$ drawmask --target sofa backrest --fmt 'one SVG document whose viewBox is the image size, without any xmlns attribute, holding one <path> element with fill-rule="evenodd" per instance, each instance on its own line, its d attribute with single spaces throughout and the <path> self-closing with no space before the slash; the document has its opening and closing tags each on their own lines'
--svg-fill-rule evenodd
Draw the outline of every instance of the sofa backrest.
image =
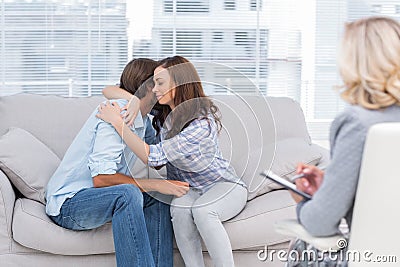
<svg viewBox="0 0 400 267">
<path fill-rule="evenodd" d="M 260 176 L 260 172 L 271 168 L 276 158 L 276 145 L 278 141 L 287 140 L 291 139 L 303 143 L 310 144 L 311 140 L 308 133 L 303 113 L 298 103 L 291 99 L 286 97 L 268 97 L 252 96 L 222 95 L 220 96 L 213 96 L 214 101 L 220 109 L 224 128 L 220 135 L 219 142 L 224 157 L 230 160 L 238 175 L 243 178 L 249 188 L 250 199 L 256 196 L 256 192 L 260 190 L 260 186 L 265 182 L 265 178 Z"/>
<path fill-rule="evenodd" d="M 230 160 L 238 175 L 242 177 L 249 187 L 250 192 L 254 191 L 264 179 L 259 175 L 260 171 L 271 167 L 275 154 L 274 144 L 278 141 L 293 138 L 299 139 L 309 144 L 311 141 L 307 130 L 303 113 L 298 103 L 288 97 L 270 97 L 227 95 L 219 95 L 211 97 L 220 109 L 222 117 L 223 128 L 219 141 L 223 155 Z M 68 98 L 51 95 L 18 94 L 11 96 L 0 97 L 0 136 L 4 134 L 9 127 L 18 127 L 27 130 L 51 149 L 61 159 L 70 144 L 91 113 L 104 98 L 100 96 L 77 98 Z"/>
<path fill-rule="evenodd" d="M 17 94 L 10 96 L 0 97 L 0 136 L 4 134 L 9 127 L 16 127 L 25 129 L 31 133 L 42 142 L 48 146 L 58 157 L 62 158 L 75 136 L 86 121 L 88 117 L 100 102 L 105 99 L 101 96 L 87 97 L 81 98 L 73 97 L 69 98 L 51 95 Z"/>
</svg>

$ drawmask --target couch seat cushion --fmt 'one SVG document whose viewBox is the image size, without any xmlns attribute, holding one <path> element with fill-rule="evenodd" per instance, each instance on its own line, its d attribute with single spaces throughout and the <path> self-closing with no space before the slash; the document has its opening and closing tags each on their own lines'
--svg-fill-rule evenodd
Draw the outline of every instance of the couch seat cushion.
<svg viewBox="0 0 400 267">
<path fill-rule="evenodd" d="M 14 211 L 13 223 L 12 227 L 14 240 L 24 246 L 34 249 L 54 254 L 67 255 L 88 255 L 110 253 L 115 252 L 114 248 L 111 224 L 109 223 L 96 229 L 87 231 L 74 231 L 65 229 L 56 225 L 46 214 L 44 205 L 35 201 L 24 198 L 16 200 Z M 277 233 L 273 229 L 273 224 L 277 221 L 295 218 L 295 204 L 287 190 L 276 190 L 258 197 L 248 202 L 245 209 L 236 217 L 223 223 L 230 238 L 233 250 L 246 249 L 268 245 L 278 244 L 288 240 L 289 238 Z"/>
<path fill-rule="evenodd" d="M 287 190 L 276 190 L 255 198 L 248 202 L 244 210 L 239 215 L 228 221 L 224 222 L 225 229 L 226 229 L 231 241 L 233 250 L 253 248 L 259 246 L 279 244 L 290 239 L 289 238 L 275 232 L 273 226 L 276 221 L 287 219 L 295 219 L 296 215 L 295 210 L 296 204 Z"/>
<path fill-rule="evenodd" d="M 13 237 L 14 240 L 24 246 L 49 253 L 65 255 L 87 255 L 113 253 L 114 248 L 111 224 L 109 223 L 96 229 L 87 231 L 74 231 L 65 229 L 56 225 L 45 213 L 45 206 L 38 202 L 26 198 L 22 198 L 17 200 L 15 204 L 13 221 L 12 225 Z"/>
<path fill-rule="evenodd" d="M 249 190 L 249 199 L 253 199 L 255 197 L 269 192 L 275 189 L 282 189 L 282 186 L 263 176 L 258 174 L 269 169 L 279 176 L 287 179 L 295 175 L 298 163 L 304 163 L 310 165 L 317 165 L 320 161 L 323 155 L 320 148 L 312 144 L 308 144 L 303 140 L 299 138 L 289 138 L 278 141 L 275 143 L 266 145 L 261 149 L 268 151 L 274 151 L 271 160 L 270 158 L 271 165 L 264 169 L 259 169 L 257 175 L 252 178 L 251 183 L 253 186 L 253 190 Z"/>
</svg>

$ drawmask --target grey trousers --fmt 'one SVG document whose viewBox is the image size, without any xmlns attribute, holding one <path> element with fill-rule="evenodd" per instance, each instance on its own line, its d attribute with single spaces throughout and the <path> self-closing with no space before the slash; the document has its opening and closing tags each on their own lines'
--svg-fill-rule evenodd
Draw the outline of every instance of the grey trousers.
<svg viewBox="0 0 400 267">
<path fill-rule="evenodd" d="M 173 227 L 178 248 L 187 267 L 204 267 L 204 263 L 201 244 L 201 237 L 204 242 L 215 267 L 233 267 L 234 265 L 232 250 L 229 238 L 222 224 L 222 222 L 230 219 L 237 215 L 244 207 L 247 201 L 247 189 L 240 185 L 228 182 L 218 182 L 201 196 L 199 191 L 191 188 L 187 194 L 179 198 L 174 198 L 171 204 L 171 214 Z"/>
</svg>

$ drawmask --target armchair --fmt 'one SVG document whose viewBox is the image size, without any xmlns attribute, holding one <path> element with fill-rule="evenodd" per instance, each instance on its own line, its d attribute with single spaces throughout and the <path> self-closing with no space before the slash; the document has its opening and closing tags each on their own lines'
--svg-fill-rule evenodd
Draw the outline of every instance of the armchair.
<svg viewBox="0 0 400 267">
<path fill-rule="evenodd" d="M 358 186 L 354 206 L 352 225 L 347 254 L 350 267 L 365 266 L 374 266 L 385 263 L 385 266 L 397 266 L 400 256 L 397 239 L 400 235 L 400 229 L 398 225 L 400 218 L 400 214 L 389 209 L 395 204 L 400 203 L 400 195 L 398 191 L 400 184 L 398 169 L 398 154 L 400 150 L 400 123 L 382 123 L 372 126 L 369 130 L 365 145 Z M 274 227 L 278 233 L 303 240 L 319 250 L 337 250 L 348 245 L 342 234 L 328 237 L 316 237 L 309 234 L 297 220 L 283 220 L 276 223 Z"/>
</svg>

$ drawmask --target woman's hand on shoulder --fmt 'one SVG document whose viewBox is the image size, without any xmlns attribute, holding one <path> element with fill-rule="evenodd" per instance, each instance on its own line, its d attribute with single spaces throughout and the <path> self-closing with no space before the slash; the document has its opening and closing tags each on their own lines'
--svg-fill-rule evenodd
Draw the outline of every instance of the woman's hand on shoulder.
<svg viewBox="0 0 400 267">
<path fill-rule="evenodd" d="M 102 91 L 103 95 L 108 99 L 125 99 L 129 101 L 127 105 L 121 109 L 126 111 L 123 115 L 124 120 L 127 125 L 128 126 L 132 126 L 135 119 L 139 111 L 140 107 L 140 99 L 129 92 L 123 89 L 116 85 L 110 85 L 105 87 Z"/>
<path fill-rule="evenodd" d="M 132 126 L 138 114 L 140 107 L 140 100 L 138 97 L 134 96 L 133 95 L 127 105 L 121 109 L 126 111 L 123 115 L 123 117 L 127 126 Z"/>
<path fill-rule="evenodd" d="M 108 100 L 105 104 L 101 103 L 98 108 L 98 112 L 96 115 L 96 117 L 101 119 L 106 122 L 110 123 L 115 126 L 121 124 L 123 121 L 121 114 L 121 109 L 119 105 L 115 102 L 111 103 Z"/>
</svg>

